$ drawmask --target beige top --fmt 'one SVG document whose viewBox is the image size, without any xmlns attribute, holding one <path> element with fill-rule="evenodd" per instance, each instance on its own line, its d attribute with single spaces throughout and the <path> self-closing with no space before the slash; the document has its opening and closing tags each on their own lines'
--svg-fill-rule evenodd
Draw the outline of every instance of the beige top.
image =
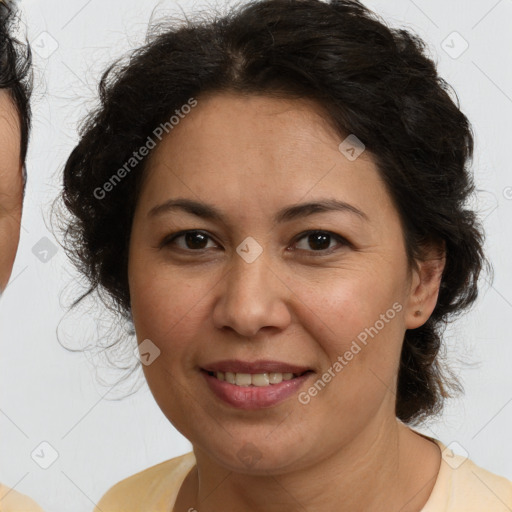
<svg viewBox="0 0 512 512">
<path fill-rule="evenodd" d="M 43 512 L 43 510 L 31 499 L 1 484 L 0 485 L 0 512 Z"/>
<path fill-rule="evenodd" d="M 475 465 L 472 461 L 452 452 L 440 441 L 432 439 L 440 448 L 443 453 L 440 469 L 432 492 L 421 512 L 512 512 L 512 482 Z M 192 451 L 144 470 L 121 481 L 112 487 L 102 498 L 93 512 L 171 512 L 180 488 L 186 476 L 195 465 L 195 457 Z"/>
</svg>

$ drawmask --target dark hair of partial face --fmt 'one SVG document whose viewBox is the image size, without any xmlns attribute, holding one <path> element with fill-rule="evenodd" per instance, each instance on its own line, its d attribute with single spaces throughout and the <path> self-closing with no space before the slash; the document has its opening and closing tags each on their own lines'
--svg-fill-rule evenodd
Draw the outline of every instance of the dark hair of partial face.
<svg viewBox="0 0 512 512">
<path fill-rule="evenodd" d="M 23 43 L 14 37 L 13 33 L 19 20 L 13 2 L 0 2 L 0 89 L 8 90 L 20 120 L 21 136 L 20 159 L 24 165 L 27 152 L 31 123 L 31 116 L 30 99 L 32 92 L 32 74 L 31 70 L 32 58 L 31 50 L 28 43 Z"/>
<path fill-rule="evenodd" d="M 405 331 L 396 394 L 396 417 L 410 425 L 440 412 L 445 399 L 461 389 L 456 377 L 441 362 L 442 334 L 447 323 L 473 304 L 478 295 L 477 278 L 487 261 L 483 252 L 484 235 L 475 212 L 465 206 L 475 187 L 468 167 L 473 155 L 473 137 L 470 123 L 450 94 L 450 87 L 439 75 L 422 39 L 406 30 L 389 28 L 384 21 L 356 0 L 264 0 L 233 7 L 229 13 L 206 19 L 205 15 L 173 26 L 159 25 L 147 44 L 105 70 L 99 86 L 100 104 L 83 123 L 79 141 L 65 165 L 62 199 L 70 217 L 65 228 L 65 250 L 91 286 L 75 303 L 97 291 L 108 307 L 116 309 L 130 322 L 130 298 L 127 275 L 128 251 L 132 221 L 146 166 L 146 157 L 101 200 L 96 193 L 163 122 L 192 97 L 200 101 L 202 93 L 232 92 L 314 100 L 341 136 L 356 134 L 373 157 L 401 219 L 410 269 L 421 259 L 428 244 L 445 243 L 446 259 L 437 305 L 425 325 Z"/>
</svg>

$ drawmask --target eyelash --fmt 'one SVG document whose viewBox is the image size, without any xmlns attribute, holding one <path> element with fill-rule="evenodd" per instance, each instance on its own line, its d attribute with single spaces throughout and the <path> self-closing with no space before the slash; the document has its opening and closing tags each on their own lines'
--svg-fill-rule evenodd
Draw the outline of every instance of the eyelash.
<svg viewBox="0 0 512 512">
<path fill-rule="evenodd" d="M 293 243 L 295 244 L 310 235 L 319 234 L 327 235 L 336 240 L 343 246 L 352 247 L 352 244 L 343 237 L 333 232 L 320 230 L 311 230 L 298 234 Z M 206 236 L 209 240 L 213 240 L 212 237 L 205 232 L 200 230 L 185 230 L 166 236 L 159 245 L 160 249 L 173 244 L 177 239 L 189 234 L 200 234 Z M 300 251 L 312 253 L 313 257 L 329 255 L 336 250 L 336 247 L 316 251 L 300 249 Z M 191 253 L 203 253 L 209 249 L 198 249 L 198 250 L 178 248 L 183 251 Z"/>
</svg>

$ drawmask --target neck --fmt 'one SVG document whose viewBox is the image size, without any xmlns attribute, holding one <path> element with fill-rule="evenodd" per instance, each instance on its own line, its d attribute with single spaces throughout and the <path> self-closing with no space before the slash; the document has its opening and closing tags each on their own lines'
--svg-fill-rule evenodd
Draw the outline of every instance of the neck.
<svg viewBox="0 0 512 512">
<path fill-rule="evenodd" d="M 194 446 L 197 465 L 189 474 L 180 490 L 174 512 L 184 512 L 196 509 L 202 512 L 247 510 L 253 512 L 276 512 L 304 510 L 336 510 L 340 512 L 363 510 L 370 512 L 382 512 L 392 510 L 404 512 L 420 512 L 430 495 L 438 473 L 440 461 L 440 452 L 437 446 L 415 433 L 394 419 L 385 425 L 371 426 L 357 436 L 350 444 L 316 463 L 289 473 L 276 475 L 251 475 L 231 472 L 220 466 L 201 450 Z"/>
</svg>

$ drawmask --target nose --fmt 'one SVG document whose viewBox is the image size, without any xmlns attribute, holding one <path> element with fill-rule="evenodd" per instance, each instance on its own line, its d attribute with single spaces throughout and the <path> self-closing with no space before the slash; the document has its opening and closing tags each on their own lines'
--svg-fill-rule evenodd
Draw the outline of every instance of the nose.
<svg viewBox="0 0 512 512">
<path fill-rule="evenodd" d="M 231 329 L 237 332 L 240 336 L 249 337 L 256 336 L 260 330 L 272 328 L 281 330 L 286 328 L 291 320 L 288 303 L 288 299 L 292 293 L 284 283 L 283 276 L 279 276 L 278 271 L 270 265 L 263 253 L 254 261 L 249 263 L 235 253 L 233 264 L 224 277 L 220 286 L 220 296 L 214 307 L 213 320 L 215 327 L 222 329 Z"/>
</svg>

